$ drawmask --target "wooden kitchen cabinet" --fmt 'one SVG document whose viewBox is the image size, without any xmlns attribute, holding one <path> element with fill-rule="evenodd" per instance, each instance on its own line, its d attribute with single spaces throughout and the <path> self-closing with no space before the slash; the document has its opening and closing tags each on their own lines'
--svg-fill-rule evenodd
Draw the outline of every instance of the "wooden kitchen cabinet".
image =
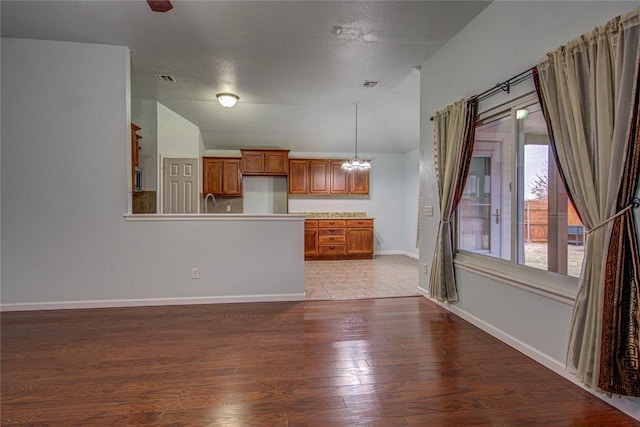
<svg viewBox="0 0 640 427">
<path fill-rule="evenodd" d="M 288 190 L 290 194 L 309 194 L 309 166 L 310 160 L 300 159 L 290 159 L 289 162 Z"/>
<path fill-rule="evenodd" d="M 353 171 L 349 172 L 350 178 L 350 184 L 349 193 L 352 194 L 365 195 L 369 194 L 369 171 L 368 170 L 364 171 Z"/>
<path fill-rule="evenodd" d="M 336 161 L 330 161 L 330 194 L 349 194 L 348 179 L 348 174 L 346 170 L 342 168 L 343 161 L 340 160 Z"/>
<path fill-rule="evenodd" d="M 223 172 L 222 174 L 223 159 L 215 158 L 209 158 L 203 157 L 203 193 L 206 194 L 222 195 L 222 188 Z"/>
<path fill-rule="evenodd" d="M 309 194 L 316 194 L 325 195 L 330 193 L 330 183 L 329 160 L 315 160 L 310 160 L 309 167 L 310 183 Z"/>
<path fill-rule="evenodd" d="M 241 159 L 224 159 L 223 164 L 222 196 L 242 196 L 242 186 L 241 163 Z"/>
<path fill-rule="evenodd" d="M 318 220 L 318 256 L 336 258 L 340 258 L 346 255 L 346 220 L 329 219 L 327 220 Z"/>
<path fill-rule="evenodd" d="M 369 194 L 369 171 L 356 171 L 348 172 L 342 169 L 343 160 L 329 159 L 291 159 L 289 162 L 289 194 L 328 195 L 365 195 Z"/>
<path fill-rule="evenodd" d="M 305 223 L 304 251 L 305 259 L 311 258 L 315 258 L 318 254 L 318 220 L 306 220 Z"/>
<path fill-rule="evenodd" d="M 372 219 L 359 219 L 355 220 L 347 220 L 346 236 L 347 244 L 346 252 L 350 255 L 364 255 L 369 256 L 373 254 L 374 246 L 373 221 Z"/>
<path fill-rule="evenodd" d="M 310 260 L 371 259 L 373 255 L 374 247 L 373 219 L 337 219 L 330 218 L 326 219 L 306 219 L 305 224 L 305 259 Z"/>
<path fill-rule="evenodd" d="M 288 175 L 289 171 L 289 165 L 288 156 L 289 150 L 245 150 L 241 150 L 242 160 L 242 174 L 247 175 Z"/>
<path fill-rule="evenodd" d="M 242 196 L 241 159 L 235 158 L 219 158 L 203 157 L 203 193 L 207 194 L 211 193 L 217 196 Z"/>
</svg>

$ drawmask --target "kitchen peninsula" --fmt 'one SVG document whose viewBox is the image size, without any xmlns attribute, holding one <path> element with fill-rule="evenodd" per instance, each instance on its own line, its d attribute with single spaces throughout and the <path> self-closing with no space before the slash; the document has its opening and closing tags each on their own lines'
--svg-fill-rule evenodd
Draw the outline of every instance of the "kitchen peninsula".
<svg viewBox="0 0 640 427">
<path fill-rule="evenodd" d="M 304 241 L 305 253 L 305 260 L 334 260 L 357 259 L 372 259 L 374 250 L 374 230 L 373 225 L 374 219 L 367 217 L 366 212 L 300 212 L 295 215 L 305 215 L 305 237 Z"/>
</svg>

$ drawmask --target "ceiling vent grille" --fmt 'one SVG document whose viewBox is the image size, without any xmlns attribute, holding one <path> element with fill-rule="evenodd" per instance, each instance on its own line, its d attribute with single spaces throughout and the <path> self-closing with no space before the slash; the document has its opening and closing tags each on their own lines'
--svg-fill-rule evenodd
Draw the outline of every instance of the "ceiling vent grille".
<svg viewBox="0 0 640 427">
<path fill-rule="evenodd" d="M 164 74 L 154 74 L 155 79 L 159 81 L 165 82 L 169 82 L 174 83 L 177 81 L 172 75 Z"/>
<path fill-rule="evenodd" d="M 377 86 L 380 82 L 379 81 L 367 80 L 368 81 L 364 81 L 361 85 L 361 87 L 366 88 L 373 88 Z"/>
</svg>

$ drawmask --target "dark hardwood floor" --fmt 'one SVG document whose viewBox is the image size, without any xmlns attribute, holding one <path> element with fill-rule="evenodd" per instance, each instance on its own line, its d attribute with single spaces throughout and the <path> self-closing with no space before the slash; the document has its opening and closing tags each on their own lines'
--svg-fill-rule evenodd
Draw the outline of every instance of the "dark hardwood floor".
<svg viewBox="0 0 640 427">
<path fill-rule="evenodd" d="M 344 301 L 327 301 L 50 311 L 2 313 L 1 408 L 2 425 L 38 425 L 59 426 L 86 425 L 347 426 L 555 425 L 638 425 L 637 422 L 497 340 L 421 297 Z"/>
</svg>

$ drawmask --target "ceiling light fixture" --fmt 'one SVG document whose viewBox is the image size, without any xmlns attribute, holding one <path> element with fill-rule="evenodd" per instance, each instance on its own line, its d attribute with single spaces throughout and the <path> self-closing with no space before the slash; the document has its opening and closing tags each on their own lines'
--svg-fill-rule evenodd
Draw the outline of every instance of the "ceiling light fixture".
<svg viewBox="0 0 640 427">
<path fill-rule="evenodd" d="M 342 168 L 348 171 L 362 171 L 370 169 L 371 165 L 369 160 L 362 158 L 358 156 L 358 143 L 357 139 L 358 133 L 358 103 L 354 103 L 355 105 L 355 150 L 354 157 L 347 160 L 342 164 Z"/>
<path fill-rule="evenodd" d="M 237 95 L 229 93 L 220 93 L 216 95 L 216 97 L 221 105 L 226 108 L 231 108 L 235 106 L 239 99 Z"/>
<path fill-rule="evenodd" d="M 516 110 L 516 119 L 520 120 L 525 119 L 528 115 L 529 111 L 526 109 L 520 109 Z"/>
</svg>

